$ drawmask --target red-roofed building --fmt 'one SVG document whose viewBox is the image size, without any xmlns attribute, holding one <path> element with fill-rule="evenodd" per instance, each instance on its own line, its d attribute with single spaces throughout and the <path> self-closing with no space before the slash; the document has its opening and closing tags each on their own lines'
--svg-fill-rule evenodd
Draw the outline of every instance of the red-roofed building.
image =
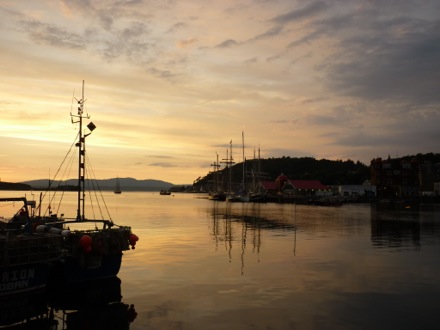
<svg viewBox="0 0 440 330">
<path fill-rule="evenodd" d="M 331 188 L 323 184 L 318 180 L 287 180 L 281 188 L 281 192 L 288 195 L 307 196 L 318 196 L 331 195 L 332 193 Z"/>
<path fill-rule="evenodd" d="M 325 196 L 332 195 L 332 188 L 323 184 L 318 180 L 290 180 L 286 175 L 282 174 L 273 182 L 269 181 L 261 182 L 261 187 L 265 190 L 266 194 L 273 195 L 301 196 Z"/>
<path fill-rule="evenodd" d="M 292 185 L 297 189 L 306 190 L 328 190 L 331 189 L 327 186 L 323 184 L 318 180 L 291 180 Z"/>
</svg>

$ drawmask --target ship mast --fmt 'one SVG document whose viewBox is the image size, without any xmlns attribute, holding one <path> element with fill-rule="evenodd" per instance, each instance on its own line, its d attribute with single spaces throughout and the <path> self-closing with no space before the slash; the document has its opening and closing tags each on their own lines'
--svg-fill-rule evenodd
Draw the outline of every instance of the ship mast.
<svg viewBox="0 0 440 330">
<path fill-rule="evenodd" d="M 78 148 L 78 184 L 77 191 L 78 189 L 77 208 L 77 215 L 76 220 L 78 221 L 85 220 L 85 174 L 86 170 L 85 161 L 85 155 L 86 151 L 85 146 L 85 139 L 96 127 L 91 121 L 87 126 L 90 132 L 86 134 L 83 128 L 83 119 L 88 119 L 91 117 L 87 114 L 84 114 L 84 106 L 85 102 L 84 93 L 84 79 L 82 85 L 82 94 L 81 99 L 77 100 L 78 106 L 78 111 L 77 115 L 71 114 L 72 119 L 72 123 L 79 123 L 78 142 L 76 145 Z M 77 121 L 73 122 L 73 117 L 78 118 Z"/>
<path fill-rule="evenodd" d="M 242 184 L 243 192 L 246 192 L 245 181 L 245 150 L 244 133 L 242 130 L 242 156 L 243 160 L 242 169 L 243 172 L 242 177 Z"/>
</svg>

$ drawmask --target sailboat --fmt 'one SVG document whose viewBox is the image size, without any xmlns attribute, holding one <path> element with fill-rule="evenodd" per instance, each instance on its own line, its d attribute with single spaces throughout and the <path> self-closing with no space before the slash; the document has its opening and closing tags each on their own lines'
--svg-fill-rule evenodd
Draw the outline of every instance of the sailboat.
<svg viewBox="0 0 440 330">
<path fill-rule="evenodd" d="M 52 280 L 72 283 L 113 277 L 117 275 L 120 270 L 123 252 L 135 248 L 138 238 L 128 226 L 119 226 L 114 223 L 109 213 L 105 202 L 99 208 L 101 218 L 89 218 L 85 216 L 86 204 L 86 183 L 97 191 L 95 180 L 86 179 L 86 137 L 90 136 L 96 126 L 91 122 L 87 124 L 87 133 L 82 121 L 91 117 L 85 112 L 84 80 L 82 86 L 82 97 L 78 101 L 78 112 L 71 115 L 72 123 L 78 125 L 79 130 L 76 136 L 76 143 L 72 144 L 70 152 L 74 146 L 78 148 L 77 209 L 76 216 L 66 217 L 62 214 L 58 215 L 52 213 L 55 195 L 54 193 L 43 215 L 41 213 L 43 206 L 43 199 L 40 195 L 40 202 L 38 207 L 39 213 L 35 218 L 36 232 L 48 232 L 57 233 L 63 238 L 62 247 L 62 256 L 54 262 L 52 270 Z M 62 187 L 56 187 L 55 192 L 60 191 Z M 107 212 L 107 219 L 103 216 L 105 211 Z M 57 173 L 65 173 L 59 169 Z M 93 207 L 90 201 L 89 208 Z M 96 204 L 100 199 L 96 198 Z M 60 201 L 64 195 L 61 190 L 62 195 Z M 51 182 L 56 182 L 54 178 Z"/>
<path fill-rule="evenodd" d="M 246 163 L 244 148 L 245 149 L 244 137 L 244 133 L 242 130 L 242 156 L 243 160 L 242 167 L 242 182 L 241 193 L 238 197 L 241 202 L 249 202 L 249 196 L 247 192 L 246 185 L 245 162 Z"/>
<path fill-rule="evenodd" d="M 214 179 L 213 188 L 209 193 L 208 199 L 210 200 L 221 201 L 225 201 L 226 197 L 226 195 L 223 190 L 220 186 L 220 184 L 218 176 L 218 170 L 220 166 L 219 161 L 218 155 L 217 153 L 216 161 L 212 164 L 210 165 L 214 168 L 213 175 Z"/>
<path fill-rule="evenodd" d="M 120 185 L 119 177 L 117 177 L 116 180 L 116 186 L 114 192 L 116 194 L 120 194 L 122 193 Z"/>
<path fill-rule="evenodd" d="M 252 183 L 249 190 L 249 201 L 252 202 L 266 202 L 267 198 L 266 194 L 262 192 L 261 181 L 262 173 L 261 171 L 260 148 L 258 148 L 258 159 L 256 159 L 255 154 L 255 149 L 254 152 L 253 169 L 251 170 L 252 182 Z"/>
<path fill-rule="evenodd" d="M 226 196 L 226 201 L 229 202 L 238 202 L 241 200 L 235 194 L 232 187 L 232 166 L 234 163 L 232 153 L 232 139 L 230 142 L 230 150 L 228 155 L 228 149 L 226 158 L 224 162 L 229 171 L 229 176 L 228 189 L 229 191 Z"/>
</svg>

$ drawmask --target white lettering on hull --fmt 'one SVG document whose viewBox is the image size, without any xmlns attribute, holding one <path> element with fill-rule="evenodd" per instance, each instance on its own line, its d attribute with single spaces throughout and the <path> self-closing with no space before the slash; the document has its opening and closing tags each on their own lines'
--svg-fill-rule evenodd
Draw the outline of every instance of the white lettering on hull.
<svg viewBox="0 0 440 330">
<path fill-rule="evenodd" d="M 8 291 L 15 290 L 27 289 L 30 285 L 29 281 L 35 278 L 35 268 L 22 268 L 24 269 L 3 270 L 0 277 L 1 280 L 0 285 L 0 292 L 4 292 Z"/>
</svg>

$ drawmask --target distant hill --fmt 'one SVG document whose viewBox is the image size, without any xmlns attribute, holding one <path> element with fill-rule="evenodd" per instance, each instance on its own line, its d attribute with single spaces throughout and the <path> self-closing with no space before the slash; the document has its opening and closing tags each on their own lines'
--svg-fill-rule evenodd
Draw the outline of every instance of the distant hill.
<svg viewBox="0 0 440 330">
<path fill-rule="evenodd" d="M 150 179 L 144 180 L 139 180 L 132 178 L 119 178 L 120 185 L 122 191 L 157 191 L 163 189 L 168 189 L 175 186 L 171 183 L 159 180 Z M 101 190 L 114 190 L 116 186 L 116 178 L 110 178 L 112 179 L 93 180 L 93 184 L 97 185 Z M 36 190 L 44 190 L 48 189 L 49 183 L 49 179 L 41 179 L 35 180 L 21 182 L 30 186 Z M 60 186 L 66 186 L 75 189 L 78 183 L 77 179 L 68 179 L 70 180 L 63 181 L 61 185 L 59 181 L 52 182 L 51 187 L 53 190 Z M 92 185 L 90 181 L 86 179 L 86 188 L 89 184 Z"/>
<path fill-rule="evenodd" d="M 30 190 L 32 189 L 30 185 L 22 183 L 16 183 L 4 182 L 0 182 L 0 190 L 21 190 L 25 191 Z"/>
<path fill-rule="evenodd" d="M 344 161 L 340 160 L 335 161 L 322 159 L 318 160 L 311 157 L 294 158 L 288 157 L 275 158 L 261 159 L 258 164 L 258 160 L 246 160 L 245 164 L 246 180 L 248 183 L 251 179 L 251 171 L 258 172 L 259 167 L 261 172 L 260 176 L 263 181 L 274 181 L 281 174 L 286 175 L 289 179 L 302 180 L 320 180 L 323 184 L 330 185 L 353 184 L 361 184 L 370 178 L 370 170 L 368 166 L 359 162 L 355 162 L 351 160 Z M 237 163 L 232 168 L 232 182 L 241 182 L 243 174 L 243 163 Z M 205 176 L 195 180 L 194 185 L 204 187 L 214 180 L 212 171 Z M 220 181 L 227 182 L 228 173 L 225 169 L 221 169 L 218 174 Z"/>
</svg>

